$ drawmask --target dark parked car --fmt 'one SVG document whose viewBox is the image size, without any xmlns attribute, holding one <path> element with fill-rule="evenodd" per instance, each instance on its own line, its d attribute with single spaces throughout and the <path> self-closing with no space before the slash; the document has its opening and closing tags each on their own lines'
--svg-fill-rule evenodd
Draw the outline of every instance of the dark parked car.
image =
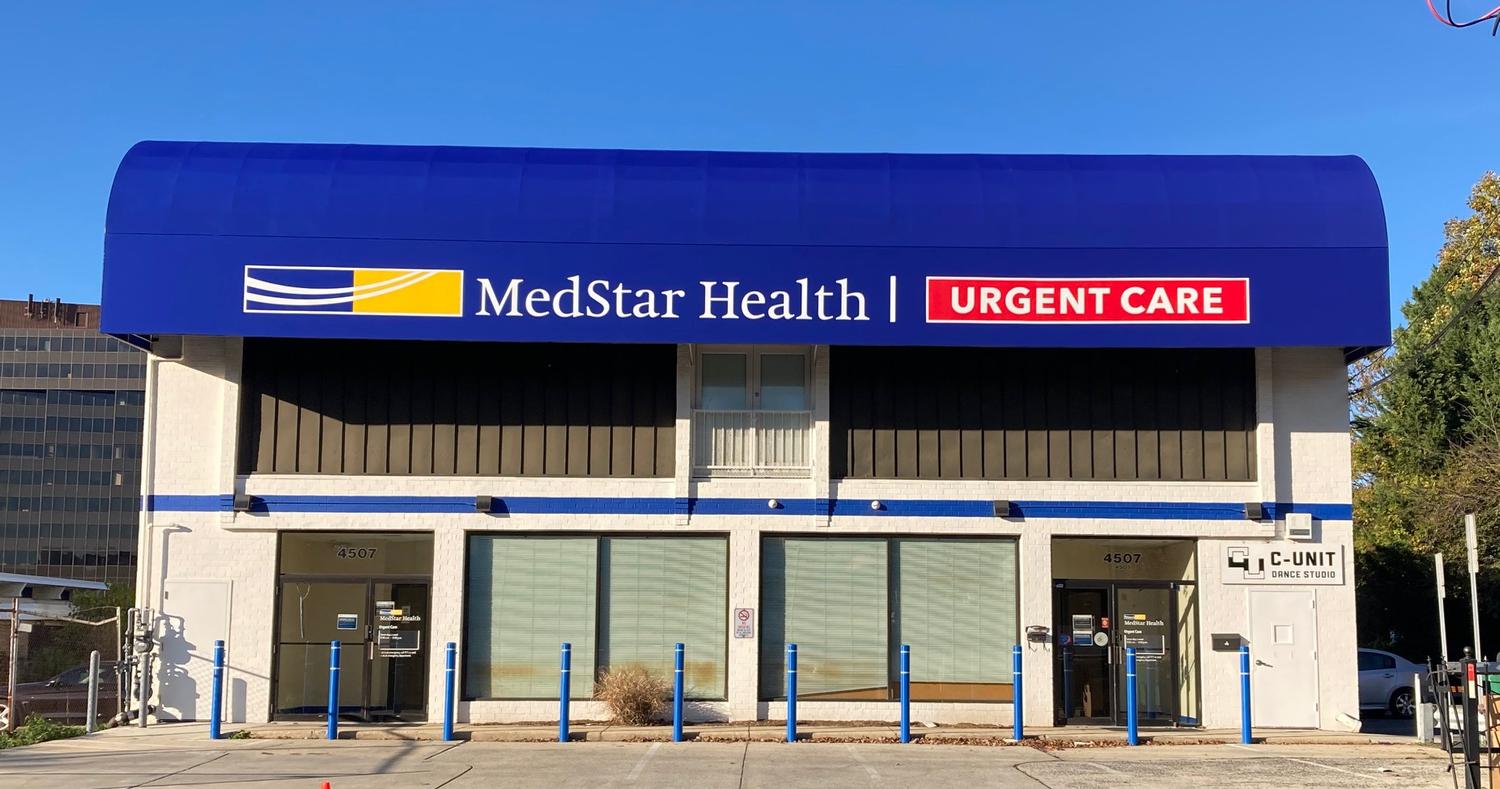
<svg viewBox="0 0 1500 789">
<path fill-rule="evenodd" d="M 87 715 L 88 682 L 87 665 L 69 669 L 45 681 L 18 684 L 16 688 L 17 724 L 23 722 L 34 713 L 53 721 L 83 725 Z M 112 719 L 118 711 L 117 697 L 118 679 L 117 665 L 113 660 L 100 663 L 97 718 L 101 723 Z"/>
</svg>

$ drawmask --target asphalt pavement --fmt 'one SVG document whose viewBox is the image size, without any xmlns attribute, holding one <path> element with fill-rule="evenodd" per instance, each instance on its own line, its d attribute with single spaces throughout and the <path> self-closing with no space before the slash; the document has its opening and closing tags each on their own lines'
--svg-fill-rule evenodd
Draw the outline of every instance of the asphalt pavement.
<svg viewBox="0 0 1500 789">
<path fill-rule="evenodd" d="M 1411 745 L 1168 745 L 1063 749 L 1050 752 L 1023 746 L 995 746 L 740 742 L 634 743 L 541 743 L 247 740 L 213 741 L 184 736 L 125 737 L 106 734 L 0 751 L 0 789 L 111 789 L 128 787 L 319 788 L 326 779 L 334 789 L 401 787 L 648 787 L 701 789 L 887 787 L 1047 787 L 1051 789 L 1258 787 L 1337 789 L 1344 787 L 1451 787 L 1446 758 L 1439 750 Z"/>
</svg>

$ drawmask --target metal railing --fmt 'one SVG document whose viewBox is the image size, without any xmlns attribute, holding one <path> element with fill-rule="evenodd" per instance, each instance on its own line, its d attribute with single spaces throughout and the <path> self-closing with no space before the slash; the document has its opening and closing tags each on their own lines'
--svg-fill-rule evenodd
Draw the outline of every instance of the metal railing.
<svg viewBox="0 0 1500 789">
<path fill-rule="evenodd" d="M 805 476 L 811 472 L 811 411 L 696 410 L 693 414 L 694 472 L 699 475 L 740 476 Z"/>
</svg>

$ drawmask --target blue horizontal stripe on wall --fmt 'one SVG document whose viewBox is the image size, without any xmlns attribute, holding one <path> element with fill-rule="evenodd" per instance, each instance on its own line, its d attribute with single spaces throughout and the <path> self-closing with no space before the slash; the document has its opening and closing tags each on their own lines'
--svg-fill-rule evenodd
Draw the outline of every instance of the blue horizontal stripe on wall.
<svg viewBox="0 0 1500 789">
<path fill-rule="evenodd" d="M 872 507 L 872 499 L 778 499 L 776 508 L 769 506 L 769 499 L 724 498 L 683 500 L 657 497 L 496 497 L 494 514 L 653 515 L 669 516 L 686 510 L 691 515 L 811 515 L 829 511 L 834 516 L 993 518 L 992 500 L 881 499 L 879 508 Z M 1012 518 L 1126 519 L 1139 520 L 1244 520 L 1244 503 L 1061 501 L 1022 501 L 1011 501 Z M 251 513 L 474 513 L 474 498 L 469 496 L 348 496 L 274 495 L 252 497 Z M 160 495 L 147 497 L 147 509 L 156 512 L 231 512 L 233 496 L 226 494 L 202 495 Z M 1306 513 L 1323 520 L 1352 520 L 1351 504 L 1290 503 L 1263 503 L 1266 519 L 1282 518 L 1289 513 Z"/>
</svg>

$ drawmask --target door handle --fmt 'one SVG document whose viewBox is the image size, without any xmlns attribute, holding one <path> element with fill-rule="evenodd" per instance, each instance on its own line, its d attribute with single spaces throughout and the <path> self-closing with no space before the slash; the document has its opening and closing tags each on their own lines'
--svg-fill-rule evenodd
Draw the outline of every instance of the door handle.
<svg viewBox="0 0 1500 789">
<path fill-rule="evenodd" d="M 1256 666 L 1273 667 L 1272 665 L 1265 662 L 1259 659 L 1256 659 L 1255 662 Z"/>
<path fill-rule="evenodd" d="M 1383 678 L 1387 678 L 1388 679 L 1393 678 L 1394 675 L 1390 673 L 1385 673 L 1384 675 L 1383 673 Z"/>
</svg>

